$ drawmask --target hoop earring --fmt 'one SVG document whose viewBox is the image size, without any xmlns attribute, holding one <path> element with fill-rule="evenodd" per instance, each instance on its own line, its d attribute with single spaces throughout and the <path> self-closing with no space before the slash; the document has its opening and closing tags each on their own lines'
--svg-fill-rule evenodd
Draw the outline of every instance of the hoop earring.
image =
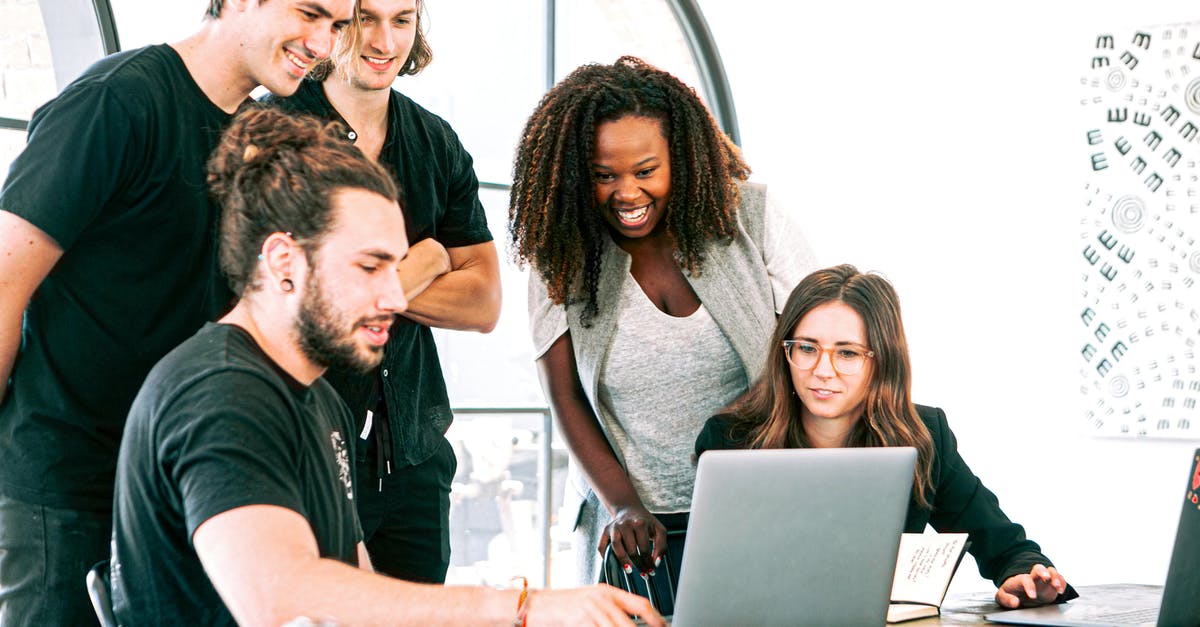
<svg viewBox="0 0 1200 627">
<path fill-rule="evenodd" d="M 286 278 L 281 280 L 279 285 L 281 290 L 286 293 L 291 293 L 294 289 L 294 283 L 290 279 Z"/>
</svg>

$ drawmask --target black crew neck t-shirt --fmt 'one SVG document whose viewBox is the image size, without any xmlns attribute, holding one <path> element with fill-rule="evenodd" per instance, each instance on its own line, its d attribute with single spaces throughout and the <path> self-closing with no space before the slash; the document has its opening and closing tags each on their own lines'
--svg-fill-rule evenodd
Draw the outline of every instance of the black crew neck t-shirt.
<svg viewBox="0 0 1200 627">
<path fill-rule="evenodd" d="M 247 505 L 272 505 L 295 511 L 309 522 L 320 556 L 357 566 L 357 546 L 362 536 L 353 500 L 353 419 L 335 391 L 321 377 L 306 387 L 279 368 L 240 326 L 211 323 L 170 353 L 151 371 L 130 412 L 120 451 L 114 517 L 112 576 L 114 613 L 123 625 L 233 625 L 233 618 L 213 587 L 193 547 L 192 536 L 201 524 L 217 515 Z"/>
<path fill-rule="evenodd" d="M 230 116 L 210 101 L 189 74 L 180 56 L 166 44 L 114 54 L 99 61 L 32 116 L 26 149 L 14 161 L 0 197 L 0 209 L 18 215 L 51 236 L 65 252 L 34 294 L 26 310 L 22 342 L 8 391 L 0 409 L 0 491 L 9 496 L 54 507 L 106 511 L 112 508 L 112 484 L 120 436 L 127 412 L 147 372 L 164 355 L 229 306 L 233 296 L 218 268 L 215 237 L 219 211 L 207 192 L 205 164 Z"/>
</svg>

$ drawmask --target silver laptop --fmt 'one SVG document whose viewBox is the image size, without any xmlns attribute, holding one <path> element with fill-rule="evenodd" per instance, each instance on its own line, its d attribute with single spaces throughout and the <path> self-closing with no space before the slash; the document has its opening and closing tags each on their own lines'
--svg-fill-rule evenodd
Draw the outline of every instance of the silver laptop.
<svg viewBox="0 0 1200 627">
<path fill-rule="evenodd" d="M 914 448 L 870 448 L 710 451 L 700 457 L 671 625 L 675 627 L 702 625 L 819 625 L 824 627 L 884 625 L 899 543 L 909 499 L 916 453 Z"/>
<path fill-rule="evenodd" d="M 1091 627 L 1099 626 L 1118 627 L 1140 625 L 1156 625 L 1160 627 L 1200 627 L 1200 448 L 1194 452 L 1166 581 L 1161 597 L 1135 599 L 1105 598 L 1099 595 L 1083 596 L 1064 604 L 989 613 L 985 617 L 990 621 L 1013 624 Z"/>
</svg>

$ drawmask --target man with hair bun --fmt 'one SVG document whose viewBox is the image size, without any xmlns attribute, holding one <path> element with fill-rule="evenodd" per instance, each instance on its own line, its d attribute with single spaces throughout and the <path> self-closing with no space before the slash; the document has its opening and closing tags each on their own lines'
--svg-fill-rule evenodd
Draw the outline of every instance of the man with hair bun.
<svg viewBox="0 0 1200 627">
<path fill-rule="evenodd" d="M 306 116 L 292 117 L 273 109 L 249 110 L 236 117 L 211 158 L 208 181 L 222 207 L 220 263 L 239 299 L 231 312 L 182 343 L 151 370 L 126 422 L 118 466 L 111 570 L 114 612 L 119 623 L 130 625 L 432 624 L 443 625 L 515 624 L 630 625 L 630 614 L 642 615 L 650 625 L 663 625 L 647 600 L 604 585 L 557 592 L 421 585 L 373 574 L 354 507 L 353 448 L 354 418 L 321 374 L 330 366 L 366 372 L 378 365 L 396 316 L 408 307 L 397 268 L 409 250 L 397 191 L 388 173 L 338 136 L 341 127 Z"/>
<path fill-rule="evenodd" d="M 89 566 L 108 557 L 112 510 L 112 486 L 121 429 L 134 396 L 152 364 L 205 323 L 227 310 L 233 297 L 217 271 L 214 236 L 217 213 L 204 186 L 204 165 L 221 130 L 257 85 L 282 94 L 294 92 L 309 66 L 328 55 L 334 35 L 351 17 L 353 0 L 212 0 L 200 30 L 183 41 L 120 52 L 100 60 L 31 117 L 26 149 L 14 160 L 0 196 L 0 445 L 0 625 L 80 625 L 96 621 L 83 584 Z"/>
</svg>

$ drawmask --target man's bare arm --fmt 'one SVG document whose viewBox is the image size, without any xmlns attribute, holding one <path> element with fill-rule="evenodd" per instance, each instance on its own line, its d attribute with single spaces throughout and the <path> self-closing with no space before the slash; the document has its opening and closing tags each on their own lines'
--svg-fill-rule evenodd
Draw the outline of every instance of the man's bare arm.
<svg viewBox="0 0 1200 627">
<path fill-rule="evenodd" d="M 397 625 L 418 624 L 463 625 L 512 624 L 516 614 L 519 591 L 478 587 L 444 586 L 412 583 L 373 574 L 334 560 L 321 558 L 309 524 L 299 513 L 278 506 L 254 505 L 228 510 L 202 523 L 194 533 L 193 544 L 209 578 L 239 625 L 280 625 L 299 617 L 351 625 Z M 595 586 L 583 589 L 538 592 L 530 601 L 529 624 L 631 625 L 629 612 L 646 616 L 652 625 L 662 625 L 647 600 L 608 587 Z"/>
<path fill-rule="evenodd" d="M 423 260 L 430 256 L 419 250 L 414 258 L 413 251 L 433 240 L 422 240 L 412 248 L 400 268 L 401 280 L 409 301 L 408 309 L 403 315 L 419 323 L 436 328 L 489 332 L 493 330 L 500 314 L 501 293 L 499 262 L 494 242 L 443 249 L 449 259 L 449 271 L 431 278 L 416 271 L 417 267 L 428 268 L 431 264 Z M 411 259 L 413 263 L 411 270 L 404 267 Z"/>
<path fill-rule="evenodd" d="M 23 313 L 32 295 L 62 255 L 62 249 L 55 240 L 37 227 L 15 214 L 0 210 L 0 292 L 3 296 L 0 300 L 0 402 L 4 398 L 20 344 Z"/>
</svg>

